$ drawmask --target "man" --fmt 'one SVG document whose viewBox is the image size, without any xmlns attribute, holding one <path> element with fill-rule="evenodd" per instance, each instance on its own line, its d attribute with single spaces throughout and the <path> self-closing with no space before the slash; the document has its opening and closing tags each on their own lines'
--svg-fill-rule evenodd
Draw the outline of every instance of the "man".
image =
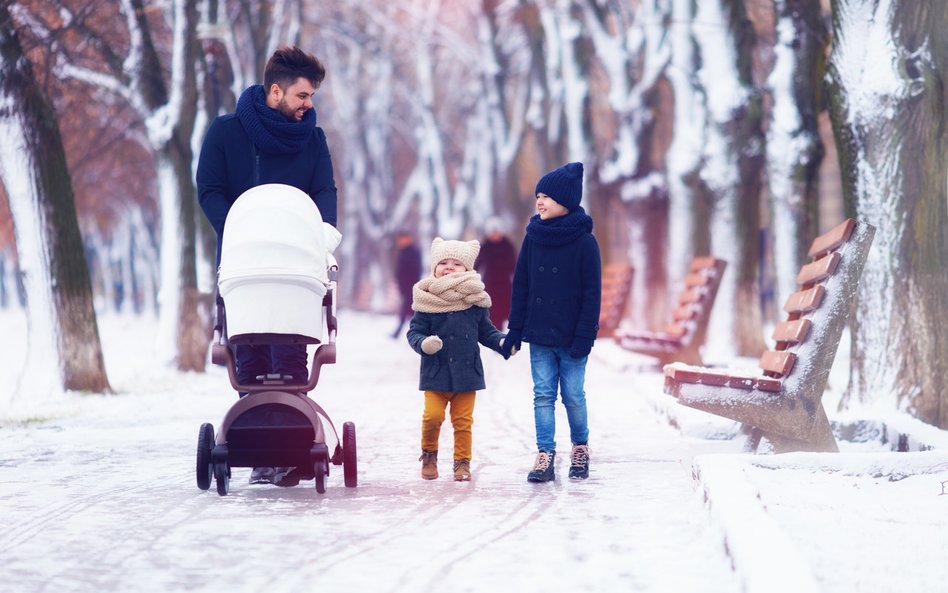
<svg viewBox="0 0 948 593">
<path fill-rule="evenodd" d="M 412 317 L 413 286 L 421 279 L 422 264 L 421 253 L 411 232 L 403 229 L 396 233 L 396 262 L 395 275 L 400 299 L 398 324 L 392 335 L 393 340 L 399 336 L 405 323 Z"/>
<path fill-rule="evenodd" d="M 201 150 L 196 177 L 200 205 L 218 235 L 217 260 L 219 265 L 224 224 L 231 206 L 241 194 L 252 187 L 269 183 L 280 183 L 295 187 L 307 193 L 318 207 L 323 220 L 335 226 L 337 219 L 337 199 L 330 156 L 325 134 L 316 124 L 313 96 L 325 77 L 325 69 L 318 59 L 296 47 L 284 47 L 273 53 L 265 67 L 263 84 L 250 86 L 240 95 L 235 113 L 217 117 L 208 130 Z M 256 377 L 270 372 L 292 376 L 292 383 L 305 383 L 308 377 L 306 348 L 302 345 L 240 345 L 235 348 L 238 380 L 242 383 L 256 382 Z"/>
<path fill-rule="evenodd" d="M 491 321 L 497 328 L 502 330 L 509 317 L 513 276 L 517 258 L 517 251 L 512 242 L 504 235 L 502 223 L 499 219 L 492 217 L 485 224 L 485 236 L 481 243 L 481 250 L 474 268 L 481 274 L 487 293 L 491 296 L 492 302 L 489 315 Z"/>
</svg>

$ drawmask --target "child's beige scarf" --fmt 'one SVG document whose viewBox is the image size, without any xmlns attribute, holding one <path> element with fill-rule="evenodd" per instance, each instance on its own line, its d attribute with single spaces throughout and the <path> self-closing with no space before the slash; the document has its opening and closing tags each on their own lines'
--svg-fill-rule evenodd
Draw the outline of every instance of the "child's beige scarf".
<svg viewBox="0 0 948 593">
<path fill-rule="evenodd" d="M 439 278 L 431 276 L 423 279 L 416 283 L 413 288 L 413 299 L 412 310 L 428 313 L 440 313 L 466 310 L 472 306 L 487 308 L 491 307 L 491 300 L 477 271 L 466 271 L 448 274 Z"/>
</svg>

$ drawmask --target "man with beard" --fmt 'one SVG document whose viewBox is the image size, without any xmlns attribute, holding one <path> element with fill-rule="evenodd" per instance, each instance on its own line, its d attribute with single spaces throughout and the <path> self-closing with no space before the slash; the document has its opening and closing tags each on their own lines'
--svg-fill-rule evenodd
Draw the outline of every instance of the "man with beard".
<svg viewBox="0 0 948 593">
<path fill-rule="evenodd" d="M 325 134 L 317 125 L 313 97 L 325 76 L 325 69 L 318 59 L 296 47 L 285 47 L 275 51 L 266 64 L 263 83 L 248 87 L 238 99 L 236 113 L 217 117 L 208 130 L 201 150 L 196 177 L 200 205 L 217 235 L 217 261 L 219 266 L 224 224 L 229 210 L 238 197 L 247 190 L 258 185 L 277 183 L 293 186 L 307 193 L 319 209 L 323 220 L 335 226 L 337 219 L 337 199 L 331 160 Z M 306 346 L 297 344 L 239 345 L 235 348 L 238 380 L 243 384 L 255 383 L 258 376 L 271 373 L 292 377 L 292 383 L 303 384 L 308 379 Z M 255 468 L 251 483 L 271 481 L 273 475 L 256 475 L 273 468 Z"/>
</svg>

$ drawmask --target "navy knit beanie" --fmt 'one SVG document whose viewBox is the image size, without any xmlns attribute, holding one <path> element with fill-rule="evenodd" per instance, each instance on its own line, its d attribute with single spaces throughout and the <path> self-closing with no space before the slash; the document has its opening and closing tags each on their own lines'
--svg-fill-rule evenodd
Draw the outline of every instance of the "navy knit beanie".
<svg viewBox="0 0 948 593">
<path fill-rule="evenodd" d="M 535 195 L 542 192 L 570 211 L 575 210 L 580 204 L 582 196 L 583 164 L 579 162 L 573 162 L 562 166 L 544 175 L 536 185 Z"/>
</svg>

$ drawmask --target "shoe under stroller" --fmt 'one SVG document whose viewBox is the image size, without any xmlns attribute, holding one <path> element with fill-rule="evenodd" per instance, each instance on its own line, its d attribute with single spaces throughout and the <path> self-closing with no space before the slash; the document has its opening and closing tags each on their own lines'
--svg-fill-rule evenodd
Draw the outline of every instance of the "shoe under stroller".
<svg viewBox="0 0 948 593">
<path fill-rule="evenodd" d="M 317 492 L 324 493 L 330 464 L 343 466 L 345 486 L 357 486 L 356 434 L 353 422 L 343 423 L 341 439 L 326 411 L 307 395 L 317 385 L 322 365 L 335 363 L 336 315 L 334 295 L 337 269 L 332 253 L 339 241 L 338 231 L 323 222 L 317 208 L 307 194 L 293 187 L 269 183 L 248 190 L 236 200 L 227 217 L 221 251 L 218 314 L 212 345 L 212 361 L 226 366 L 233 389 L 244 395 L 226 412 L 217 435 L 209 422 L 200 426 L 196 466 L 197 486 L 206 491 L 214 480 L 219 495 L 228 494 L 232 467 L 270 467 L 293 468 L 294 479 L 314 479 Z M 306 384 L 287 375 L 266 374 L 249 383 L 238 378 L 233 345 L 316 344 Z M 331 456 L 326 443 L 323 420 L 328 423 L 337 441 Z"/>
</svg>

